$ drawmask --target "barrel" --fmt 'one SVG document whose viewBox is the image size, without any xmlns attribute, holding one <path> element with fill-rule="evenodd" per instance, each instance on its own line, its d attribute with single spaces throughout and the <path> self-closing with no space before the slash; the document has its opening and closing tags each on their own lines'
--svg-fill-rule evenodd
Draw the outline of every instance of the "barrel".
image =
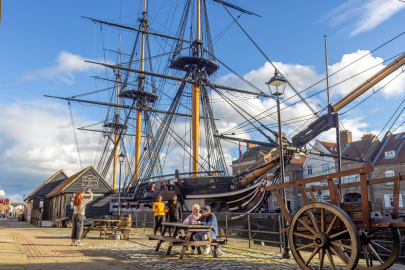
<svg viewBox="0 0 405 270">
<path fill-rule="evenodd" d="M 120 226 L 123 227 L 131 227 L 132 223 L 132 218 L 130 214 L 122 214 L 121 217 L 121 221 Z"/>
</svg>

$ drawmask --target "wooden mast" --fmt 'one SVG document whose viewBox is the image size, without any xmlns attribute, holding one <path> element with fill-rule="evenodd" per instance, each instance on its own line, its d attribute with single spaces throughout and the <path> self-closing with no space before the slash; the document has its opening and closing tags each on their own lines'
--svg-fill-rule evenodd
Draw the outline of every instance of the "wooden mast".
<svg viewBox="0 0 405 270">
<path fill-rule="evenodd" d="M 116 147 L 115 150 L 114 155 L 113 174 L 113 188 L 115 191 L 116 187 L 116 177 L 117 163 L 117 159 L 118 147 Z M 115 122 L 116 126 L 115 129 L 114 144 L 117 144 L 118 138 L 118 130 L 117 130 L 119 126 L 119 107 L 117 106 L 117 110 Z M 120 105 L 119 104 L 120 82 L 120 73 L 118 73 L 117 86 L 117 105 Z M 121 35 L 119 35 L 119 44 L 118 65 L 120 66 L 120 55 L 121 49 L 120 51 L 121 39 Z"/>
<path fill-rule="evenodd" d="M 199 86 L 193 83 L 192 88 L 192 129 L 193 151 L 193 172 L 198 172 L 198 158 L 199 154 L 198 150 L 199 134 L 199 99 L 200 95 L 199 90 Z M 197 40 L 201 40 L 201 24 L 200 26 L 201 18 L 201 0 L 197 0 L 197 19 L 196 23 L 197 27 Z M 198 173 L 195 173 L 194 176 L 198 176 Z M 199 54 L 198 57 L 202 57 Z"/>
<path fill-rule="evenodd" d="M 142 114 L 142 110 L 137 110 L 136 117 L 136 122 L 135 143 L 135 171 L 134 178 L 137 179 L 139 178 L 139 166 L 140 154 L 141 146 L 141 142 Z M 145 29 L 146 12 L 146 8 L 147 2 L 148 1 L 144 0 L 143 22 L 142 23 L 142 34 L 141 55 L 141 71 L 144 71 L 144 66 L 145 40 L 145 35 L 146 27 Z M 142 83 L 141 87 L 143 87 L 143 81 L 140 83 Z"/>
</svg>

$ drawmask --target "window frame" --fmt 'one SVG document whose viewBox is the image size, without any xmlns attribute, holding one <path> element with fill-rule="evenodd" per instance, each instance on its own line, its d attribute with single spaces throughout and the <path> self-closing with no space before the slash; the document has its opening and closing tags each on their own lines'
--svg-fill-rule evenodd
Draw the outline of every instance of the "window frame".
<svg viewBox="0 0 405 270">
<path fill-rule="evenodd" d="M 385 158 L 394 158 L 396 156 L 395 151 L 396 150 L 392 150 L 390 151 L 386 151 L 385 154 Z"/>
<path fill-rule="evenodd" d="M 313 173 L 313 169 L 312 165 L 308 165 L 307 168 L 307 175 L 312 175 Z M 309 173 L 310 172 L 312 173 Z"/>
<path fill-rule="evenodd" d="M 322 169 L 322 173 L 330 173 L 330 163 L 325 163 L 321 164 Z"/>
<path fill-rule="evenodd" d="M 395 176 L 395 175 L 394 171 L 390 170 L 392 171 L 386 171 L 385 173 L 385 177 L 390 177 Z M 392 182 L 387 182 L 386 185 L 394 185 L 394 184 L 393 180 Z M 391 176 L 386 175 L 389 173 L 393 173 L 392 174 Z"/>
</svg>

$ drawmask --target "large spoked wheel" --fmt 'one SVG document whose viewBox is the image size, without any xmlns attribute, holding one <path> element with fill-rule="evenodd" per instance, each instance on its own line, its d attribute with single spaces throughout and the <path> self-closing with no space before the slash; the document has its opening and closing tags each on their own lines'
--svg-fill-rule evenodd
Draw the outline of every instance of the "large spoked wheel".
<svg viewBox="0 0 405 270">
<path fill-rule="evenodd" d="M 401 235 L 398 228 L 373 228 L 369 231 L 359 230 L 362 249 L 362 255 L 356 269 L 361 270 L 382 270 L 387 269 L 397 261 L 401 251 Z M 344 258 L 349 258 L 351 252 L 343 248 L 339 249 Z"/>
<path fill-rule="evenodd" d="M 354 223 L 344 211 L 332 204 L 320 202 L 315 202 L 304 206 L 295 214 L 291 222 L 289 232 L 289 241 L 292 253 L 295 259 L 302 269 L 309 270 L 320 269 L 345 269 L 343 270 L 355 269 L 359 259 L 360 249 L 360 242 L 359 235 Z M 338 250 L 343 248 L 352 251 L 344 257 Z M 314 255 L 319 254 L 319 256 Z"/>
</svg>

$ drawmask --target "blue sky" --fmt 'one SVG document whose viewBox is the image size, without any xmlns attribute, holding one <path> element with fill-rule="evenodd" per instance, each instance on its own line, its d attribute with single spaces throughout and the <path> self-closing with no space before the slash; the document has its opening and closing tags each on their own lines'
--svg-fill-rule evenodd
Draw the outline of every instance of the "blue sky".
<svg viewBox="0 0 405 270">
<path fill-rule="evenodd" d="M 6 191 L 6 195 L 19 200 L 44 181 L 57 170 L 63 168 L 71 175 L 79 169 L 67 103 L 45 98 L 42 95 L 70 96 L 103 88 L 101 84 L 95 82 L 88 76 L 105 74 L 105 70 L 81 63 L 84 58 L 102 60 L 103 56 L 100 26 L 80 17 L 85 16 L 134 26 L 141 0 L 105 1 L 18 1 L 3 0 L 0 32 L 0 105 L 2 109 L 0 137 L 0 156 L 3 173 L 0 177 L 0 187 Z M 404 31 L 405 3 L 394 0 L 304 1 L 234 0 L 238 5 L 263 17 L 242 15 L 239 21 L 269 57 L 298 82 L 302 89 L 325 76 L 324 47 L 323 35 L 328 35 L 329 66 L 331 70 L 335 70 L 381 45 Z M 266 91 L 264 82 L 273 76 L 264 58 L 237 26 L 233 25 L 215 45 L 216 56 L 254 84 Z M 378 133 L 405 96 L 404 78 L 402 74 L 391 86 L 344 116 L 343 121 L 346 128 L 352 129 L 357 140 L 364 133 Z M 337 77 L 336 82 L 404 51 L 405 34 L 374 53 L 357 66 Z M 233 19 L 218 5 L 208 0 L 213 38 L 217 36 Z M 101 113 L 99 108 L 91 108 L 72 104 L 77 126 L 100 121 Z M 150 7 L 157 20 L 150 22 L 155 31 L 164 32 L 164 24 L 171 1 L 159 10 L 163 0 L 151 0 Z M 86 134 L 79 134 L 79 143 L 84 161 L 88 164 L 92 164 L 97 141 Z M 104 45 L 116 50 L 118 46 L 118 30 L 103 28 Z M 332 89 L 332 102 L 336 100 L 367 77 L 362 77 L 339 88 Z M 242 88 L 240 82 L 229 76 L 229 71 L 221 67 L 217 75 L 217 80 Z M 123 30 L 122 49 L 128 53 L 131 36 Z M 237 155 L 236 149 L 227 144 L 229 159 Z M 326 106 L 325 95 L 318 95 L 317 102 Z M 270 106 L 272 101 L 262 101 L 259 106 Z M 231 116 L 226 122 L 237 122 L 237 116 Z M 296 112 L 304 114 L 305 108 L 295 107 Z M 115 62 L 114 54 L 109 54 L 108 61 Z M 228 129 L 227 123 L 221 123 L 219 128 Z M 331 139 L 334 135 L 326 134 L 323 139 Z M 313 92 L 323 88 L 326 84 L 322 83 Z M 237 17 L 239 12 L 232 12 Z"/>
</svg>

